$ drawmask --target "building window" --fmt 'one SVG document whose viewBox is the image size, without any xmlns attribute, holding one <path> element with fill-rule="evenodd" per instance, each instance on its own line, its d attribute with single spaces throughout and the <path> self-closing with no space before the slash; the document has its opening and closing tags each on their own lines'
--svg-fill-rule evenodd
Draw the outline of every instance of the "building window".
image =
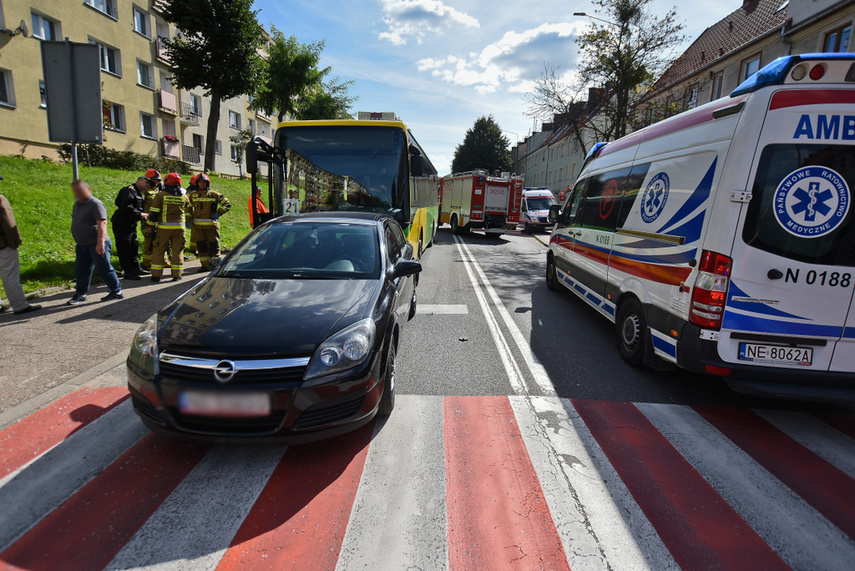
<svg viewBox="0 0 855 571">
<path fill-rule="evenodd" d="M 241 130 L 241 115 L 233 111 L 229 111 L 229 126 L 234 129 Z"/>
<path fill-rule="evenodd" d="M 154 83 L 152 70 L 151 66 L 143 62 L 139 61 L 137 63 L 137 68 L 138 84 L 147 88 L 154 89 Z"/>
<path fill-rule="evenodd" d="M 826 34 L 824 45 L 824 52 L 847 52 L 849 47 L 851 32 L 851 25 L 847 25 Z"/>
<path fill-rule="evenodd" d="M 13 84 L 12 81 L 12 71 L 0 69 L 0 105 L 11 106 L 15 105 Z"/>
<path fill-rule="evenodd" d="M 46 90 L 44 81 L 40 80 L 39 83 L 40 106 L 40 108 L 46 108 Z"/>
<path fill-rule="evenodd" d="M 152 115 L 142 112 L 140 114 L 140 127 L 141 137 L 152 139 L 157 139 L 156 124 L 155 120 Z"/>
<path fill-rule="evenodd" d="M 256 132 L 256 128 L 255 121 L 252 119 L 248 119 L 247 126 L 248 131 L 253 134 L 257 133 Z"/>
<path fill-rule="evenodd" d="M 190 111 L 191 115 L 200 116 L 202 115 L 202 110 L 201 99 L 199 96 L 191 94 L 190 97 Z"/>
<path fill-rule="evenodd" d="M 104 101 L 104 126 L 106 129 L 123 132 L 126 132 L 124 106 L 114 103 L 108 101 Z"/>
<path fill-rule="evenodd" d="M 193 134 L 192 137 L 193 147 L 197 149 L 201 152 L 203 148 L 203 137 L 199 134 Z"/>
<path fill-rule="evenodd" d="M 150 23 L 150 19 L 147 13 L 136 7 L 133 7 L 133 20 L 134 30 L 147 38 L 151 38 Z"/>
<path fill-rule="evenodd" d="M 85 4 L 113 18 L 117 18 L 117 14 L 115 0 L 85 0 Z"/>
<path fill-rule="evenodd" d="M 121 75 L 121 61 L 119 51 L 98 42 L 90 39 L 90 43 L 92 43 L 99 46 L 100 54 L 101 70 L 116 75 Z"/>
<path fill-rule="evenodd" d="M 222 141 L 218 140 L 216 140 L 215 145 L 215 154 L 221 156 L 222 154 Z"/>
<path fill-rule="evenodd" d="M 255 98 L 255 96 L 251 94 L 247 95 L 247 100 L 248 104 L 252 104 Z"/>
<path fill-rule="evenodd" d="M 698 103 L 699 85 L 695 84 L 687 89 L 684 97 L 684 108 L 688 110 L 689 109 L 694 109 Z"/>
<path fill-rule="evenodd" d="M 742 67 L 741 80 L 744 81 L 755 74 L 760 68 L 760 63 L 761 59 L 759 54 L 748 59 L 743 62 Z"/>
<path fill-rule="evenodd" d="M 237 145 L 231 145 L 230 152 L 231 159 L 234 163 L 239 161 L 239 146 Z"/>
<path fill-rule="evenodd" d="M 711 93 L 711 101 L 712 101 L 722 98 L 723 77 L 723 73 L 718 73 L 713 77 Z"/>
<path fill-rule="evenodd" d="M 49 41 L 61 39 L 61 33 L 59 23 L 42 15 L 33 12 L 31 14 L 32 20 L 33 36 L 39 39 Z"/>
</svg>

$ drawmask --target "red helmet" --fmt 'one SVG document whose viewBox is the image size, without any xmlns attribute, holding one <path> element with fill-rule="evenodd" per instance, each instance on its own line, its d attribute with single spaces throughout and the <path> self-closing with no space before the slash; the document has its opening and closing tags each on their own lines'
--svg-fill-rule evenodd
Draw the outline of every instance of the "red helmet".
<svg viewBox="0 0 855 571">
<path fill-rule="evenodd" d="M 192 176 L 190 180 L 190 184 L 191 186 L 196 184 L 196 182 L 199 177 L 198 173 L 197 175 Z"/>
<path fill-rule="evenodd" d="M 161 180 L 161 174 L 155 169 L 149 169 L 145 174 L 144 176 L 153 182 Z"/>
<path fill-rule="evenodd" d="M 203 180 L 208 184 L 208 188 L 210 188 L 210 180 L 207 174 L 203 172 L 196 175 L 196 181 L 195 181 L 197 185 Z"/>
<path fill-rule="evenodd" d="M 181 186 L 182 181 L 180 175 L 177 173 L 169 173 L 163 181 L 165 186 Z"/>
</svg>

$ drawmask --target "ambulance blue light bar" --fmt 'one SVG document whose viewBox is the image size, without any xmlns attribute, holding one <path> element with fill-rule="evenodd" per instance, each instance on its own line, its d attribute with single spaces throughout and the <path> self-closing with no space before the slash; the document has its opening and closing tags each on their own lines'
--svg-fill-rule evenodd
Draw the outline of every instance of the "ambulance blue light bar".
<svg viewBox="0 0 855 571">
<path fill-rule="evenodd" d="M 784 84 L 790 70 L 802 61 L 831 60 L 848 60 L 855 61 L 855 54 L 849 53 L 813 53 L 780 57 L 769 64 L 747 79 L 732 92 L 729 96 L 734 97 L 747 94 L 768 86 Z"/>
</svg>

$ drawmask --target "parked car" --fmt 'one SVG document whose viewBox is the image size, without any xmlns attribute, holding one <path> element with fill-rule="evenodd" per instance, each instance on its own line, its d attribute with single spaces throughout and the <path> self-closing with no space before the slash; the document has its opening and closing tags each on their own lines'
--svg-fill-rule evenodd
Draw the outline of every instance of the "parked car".
<svg viewBox="0 0 855 571">
<path fill-rule="evenodd" d="M 389 216 L 372 214 L 311 213 L 296 217 L 280 217 L 259 227 L 230 254 L 211 275 L 150 318 L 135 336 L 127 363 L 130 389 L 135 410 L 150 429 L 160 434 L 198 440 L 226 442 L 282 441 L 297 442 L 318 439 L 351 431 L 369 422 L 377 414 L 391 414 L 395 397 L 395 360 L 402 327 L 415 313 L 415 275 L 422 270 L 398 223 Z"/>
</svg>

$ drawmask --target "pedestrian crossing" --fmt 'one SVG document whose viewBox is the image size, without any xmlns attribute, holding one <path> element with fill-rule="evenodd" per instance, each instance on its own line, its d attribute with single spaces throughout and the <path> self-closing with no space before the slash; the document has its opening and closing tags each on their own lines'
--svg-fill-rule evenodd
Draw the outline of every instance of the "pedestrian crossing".
<svg viewBox="0 0 855 571">
<path fill-rule="evenodd" d="M 854 569 L 855 560 L 855 415 L 831 414 L 520 396 L 399 396 L 394 413 L 342 438 L 301 446 L 221 447 L 170 441 L 148 433 L 134 414 L 124 388 L 81 389 L 0 432 L 0 569 L 506 569 L 678 569 L 735 568 Z"/>
</svg>

